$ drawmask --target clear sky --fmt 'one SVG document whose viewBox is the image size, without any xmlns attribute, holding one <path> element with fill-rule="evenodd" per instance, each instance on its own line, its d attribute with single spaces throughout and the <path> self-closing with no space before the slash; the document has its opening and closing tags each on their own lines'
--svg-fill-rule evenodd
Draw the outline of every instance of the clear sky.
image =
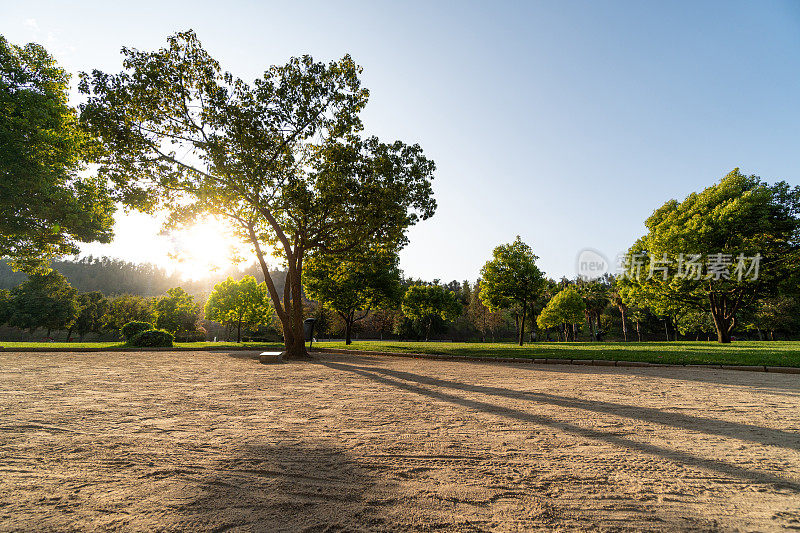
<svg viewBox="0 0 800 533">
<path fill-rule="evenodd" d="M 192 28 L 222 67 L 247 80 L 256 77 L 270 64 L 283 63 L 289 56 L 309 53 L 319 60 L 333 60 L 349 52 L 364 68 L 363 79 L 372 96 L 363 117 L 368 134 L 420 144 L 437 165 L 435 192 L 439 207 L 436 217 L 413 228 L 400 262 L 407 275 L 429 279 L 475 279 L 494 246 L 521 236 L 541 258 L 539 264 L 549 276 L 574 275 L 575 255 L 587 246 L 613 257 L 644 232 L 643 220 L 663 202 L 706 187 L 735 167 L 770 180 L 800 184 L 800 1 L 734 2 L 341 2 L 38 2 L 30 0 L 0 4 L 0 32 L 15 43 L 39 41 L 71 72 L 96 68 L 115 72 L 121 69 L 120 46 L 155 49 L 174 31 Z M 120 218 L 117 241 L 109 246 L 87 246 L 85 251 L 164 263 L 177 239 L 157 238 L 158 224 L 137 216 Z"/>
</svg>

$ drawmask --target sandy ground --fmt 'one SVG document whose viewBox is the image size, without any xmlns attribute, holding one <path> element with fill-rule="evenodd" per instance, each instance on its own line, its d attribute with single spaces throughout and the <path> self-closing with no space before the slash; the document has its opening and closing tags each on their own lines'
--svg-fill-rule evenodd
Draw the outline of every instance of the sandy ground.
<svg viewBox="0 0 800 533">
<path fill-rule="evenodd" d="M 0 352 L 0 530 L 269 531 L 434 530 L 457 531 L 572 530 L 800 530 L 800 376 L 685 368 L 649 369 L 471 363 L 372 357 L 320 356 L 316 362 L 261 366 L 251 353 L 119 353 L 21 354 Z"/>
</svg>

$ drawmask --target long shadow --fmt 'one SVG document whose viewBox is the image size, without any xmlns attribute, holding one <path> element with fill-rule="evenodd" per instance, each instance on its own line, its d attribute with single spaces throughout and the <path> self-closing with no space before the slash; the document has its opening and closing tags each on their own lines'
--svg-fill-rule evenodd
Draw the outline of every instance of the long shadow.
<svg viewBox="0 0 800 533">
<path fill-rule="evenodd" d="M 176 507 L 178 524 L 172 524 L 179 530 L 225 531 L 240 528 L 259 531 L 342 531 L 380 528 L 388 525 L 380 515 L 384 502 L 393 502 L 393 488 L 342 449 L 323 445 L 298 444 L 288 445 L 245 445 L 238 448 L 234 455 L 219 460 L 208 469 L 181 474 L 180 479 L 186 486 L 184 501 Z"/>
<path fill-rule="evenodd" d="M 332 362 L 319 362 L 324 366 L 334 369 L 354 373 L 381 383 L 439 400 L 495 415 L 553 428 L 586 438 L 603 441 L 614 445 L 665 458 L 672 461 L 716 471 L 733 477 L 752 482 L 767 483 L 800 492 L 800 484 L 795 481 L 772 474 L 748 469 L 718 460 L 698 457 L 689 453 L 628 439 L 611 433 L 583 427 L 546 416 L 484 402 L 425 388 L 385 376 L 398 372 L 380 368 L 364 367 Z M 406 375 L 406 379 L 420 383 L 467 391 L 475 390 L 481 393 L 481 387 L 474 388 L 465 384 L 399 372 Z M 496 392 L 504 391 L 511 392 L 504 389 L 495 389 Z M 521 399 L 518 392 L 513 398 Z"/>
<path fill-rule="evenodd" d="M 778 430 L 755 425 L 732 422 L 665 411 L 660 409 L 569 397 L 545 393 L 525 391 L 469 384 L 384 368 L 361 366 L 357 368 L 423 384 L 443 387 L 519 400 L 529 400 L 559 406 L 615 415 L 707 434 L 743 440 L 800 451 L 800 433 Z M 788 438 L 788 442 L 779 442 Z"/>
<path fill-rule="evenodd" d="M 506 364 L 516 364 L 520 371 L 562 372 L 567 368 L 569 372 L 591 374 L 601 373 L 619 375 L 630 375 L 635 372 L 644 375 L 652 375 L 651 372 L 669 372 L 668 377 L 662 374 L 658 376 L 678 381 L 686 381 L 734 386 L 748 387 L 765 392 L 796 396 L 800 396 L 800 375 L 790 374 L 780 374 L 708 368 L 676 367 L 620 367 L 604 366 L 531 364 L 502 363 Z M 752 377 L 761 378 L 765 376 L 771 377 L 769 385 L 755 382 Z M 472 364 L 490 364 L 477 361 Z"/>
</svg>

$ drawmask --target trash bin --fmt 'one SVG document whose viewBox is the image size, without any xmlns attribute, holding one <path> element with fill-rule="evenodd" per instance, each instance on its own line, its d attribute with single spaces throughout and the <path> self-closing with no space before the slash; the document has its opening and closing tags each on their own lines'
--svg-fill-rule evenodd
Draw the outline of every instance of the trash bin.
<svg viewBox="0 0 800 533">
<path fill-rule="evenodd" d="M 314 325 L 317 319 L 313 318 L 308 318 L 303 321 L 304 335 L 306 341 L 311 341 L 313 344 L 313 335 Z"/>
</svg>

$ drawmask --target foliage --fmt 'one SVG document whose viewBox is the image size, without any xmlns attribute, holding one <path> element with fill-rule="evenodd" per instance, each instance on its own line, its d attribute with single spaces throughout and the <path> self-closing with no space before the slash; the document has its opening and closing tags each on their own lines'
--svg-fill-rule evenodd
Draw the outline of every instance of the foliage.
<svg viewBox="0 0 800 533">
<path fill-rule="evenodd" d="M 503 323 L 503 317 L 501 311 L 493 311 L 486 306 L 480 296 L 482 281 L 479 279 L 470 295 L 470 299 L 468 303 L 468 316 L 471 323 L 480 334 L 482 341 L 485 341 L 488 332 L 494 339 L 495 332 Z"/>
<path fill-rule="evenodd" d="M 158 299 L 155 304 L 156 323 L 156 327 L 167 331 L 175 335 L 181 333 L 190 333 L 197 330 L 200 311 L 200 306 L 195 302 L 194 298 L 190 295 L 181 287 L 176 287 L 168 290 L 166 295 Z"/>
<path fill-rule="evenodd" d="M 400 142 L 385 144 L 374 137 L 362 138 L 360 114 L 369 97 L 359 80 L 360 69 L 349 56 L 327 64 L 313 61 L 310 56 L 290 59 L 287 65 L 271 67 L 251 85 L 222 70 L 203 48 L 192 31 L 170 36 L 167 47 L 153 52 L 123 48 L 125 72 L 112 75 L 97 71 L 82 75 L 80 89 L 88 98 L 81 108 L 81 119 L 102 139 L 106 152 L 101 161 L 101 175 L 115 183 L 127 205 L 146 210 L 169 209 L 173 224 L 189 221 L 202 211 L 228 218 L 235 225 L 237 234 L 253 246 L 265 276 L 271 298 L 283 330 L 289 357 L 306 356 L 302 327 L 302 266 L 307 253 L 343 254 L 373 246 L 393 249 L 405 245 L 407 227 L 434 214 L 431 183 L 434 164 L 423 156 L 421 147 Z M 286 263 L 289 290 L 280 296 L 270 278 L 265 257 L 269 249 Z"/>
<path fill-rule="evenodd" d="M 28 329 L 32 332 L 39 328 L 45 328 L 49 331 L 65 329 L 73 324 L 79 313 L 76 290 L 70 286 L 66 279 L 56 271 L 52 270 L 45 274 L 31 274 L 29 279 L 10 291 L 11 312 L 8 321 L 9 325 L 23 329 Z"/>
<path fill-rule="evenodd" d="M 537 318 L 538 327 L 545 329 L 553 327 L 563 326 L 566 340 L 568 333 L 568 325 L 577 323 L 582 320 L 585 309 L 585 304 L 579 293 L 573 286 L 569 286 L 555 295 L 548 303 Z"/>
<path fill-rule="evenodd" d="M 82 340 L 86 333 L 100 333 L 106 324 L 107 314 L 109 307 L 109 301 L 99 290 L 86 293 L 78 293 L 77 300 L 79 312 L 74 325 L 74 329 Z"/>
<path fill-rule="evenodd" d="M 152 323 L 145 322 L 133 321 L 127 323 L 122 327 L 120 331 L 123 337 L 127 341 L 131 341 L 132 338 L 142 332 L 151 330 L 155 329 Z"/>
<path fill-rule="evenodd" d="M 403 298 L 402 307 L 403 314 L 410 319 L 418 321 L 424 325 L 426 334 L 425 338 L 428 340 L 433 322 L 436 317 L 446 320 L 453 320 L 460 314 L 461 306 L 458 298 L 455 293 L 449 291 L 438 285 L 413 285 L 408 289 Z"/>
<path fill-rule="evenodd" d="M 693 364 L 717 365 L 722 364 L 736 365 L 783 366 L 800 367 L 800 342 L 740 341 L 734 344 L 720 344 L 703 341 L 659 342 L 644 342 L 555 343 L 551 342 L 531 343 L 521 347 L 513 343 L 419 342 L 399 342 L 355 341 L 350 349 L 376 351 L 391 353 L 413 353 L 475 357 L 501 357 L 506 358 L 580 360 L 638 361 L 656 363 L 686 365 Z M 320 344 L 320 349 L 331 348 L 346 348 L 345 343 L 326 342 Z"/>
<path fill-rule="evenodd" d="M 649 232 L 631 248 L 628 256 L 631 268 L 635 265 L 637 255 L 646 253 L 639 268 L 646 274 L 630 281 L 632 295 L 639 301 L 645 301 L 655 312 L 664 316 L 676 316 L 686 307 L 712 312 L 719 342 L 728 342 L 738 313 L 757 298 L 770 295 L 783 279 L 791 275 L 798 261 L 800 230 L 800 187 L 791 188 L 785 181 L 771 186 L 762 182 L 757 176 L 745 176 L 735 168 L 717 184 L 690 195 L 682 203 L 672 199 L 658 209 L 645 222 Z M 751 275 L 740 278 L 731 271 L 721 276 L 684 272 L 684 276 L 666 275 L 658 271 L 653 275 L 651 258 L 656 258 L 661 263 L 672 266 L 672 274 L 678 273 L 677 268 L 691 254 L 719 254 L 726 254 L 735 267 L 738 257 L 761 256 L 757 280 Z"/>
<path fill-rule="evenodd" d="M 350 254 L 344 258 L 321 254 L 316 254 L 309 257 L 304 270 L 304 287 L 308 297 L 319 302 L 325 307 L 338 313 L 345 323 L 345 332 L 346 344 L 350 343 L 353 324 L 366 318 L 371 310 L 399 305 L 402 296 L 400 280 L 399 259 L 395 252 L 374 249 L 362 254 Z"/>
<path fill-rule="evenodd" d="M 0 249 L 15 267 L 30 272 L 44 273 L 48 259 L 79 252 L 75 242 L 110 241 L 112 236 L 114 205 L 103 178 L 80 175 L 86 160 L 92 157 L 91 141 L 79 128 L 76 111 L 68 105 L 69 76 L 40 45 L 30 43 L 22 47 L 10 43 L 0 35 L 0 169 Z"/>
<path fill-rule="evenodd" d="M 494 310 L 511 307 L 517 305 L 522 309 L 519 333 L 519 345 L 524 343 L 525 320 L 529 306 L 544 289 L 544 279 L 543 275 L 534 262 L 539 258 L 534 255 L 532 249 L 517 236 L 514 242 L 496 247 L 493 252 L 493 258 L 485 264 L 481 271 L 481 299 L 489 309 Z"/>
<path fill-rule="evenodd" d="M 206 319 L 220 322 L 230 328 L 235 325 L 237 329 L 237 342 L 241 342 L 241 334 L 243 326 L 246 330 L 262 326 L 271 325 L 273 312 L 270 303 L 267 289 L 265 283 L 258 284 L 253 276 L 246 276 L 238 282 L 230 277 L 215 286 L 205 305 L 205 315 Z"/>
<path fill-rule="evenodd" d="M 129 322 L 137 321 L 140 322 L 155 323 L 156 319 L 155 306 L 155 301 L 151 298 L 145 298 L 140 296 L 130 295 L 121 295 L 110 299 L 108 309 L 105 318 L 105 330 L 120 332 L 123 326 Z"/>
<path fill-rule="evenodd" d="M 173 335 L 166 331 L 159 329 L 150 329 L 148 330 L 142 331 L 133 336 L 128 342 L 128 345 L 135 347 L 172 347 L 174 338 Z"/>
</svg>

